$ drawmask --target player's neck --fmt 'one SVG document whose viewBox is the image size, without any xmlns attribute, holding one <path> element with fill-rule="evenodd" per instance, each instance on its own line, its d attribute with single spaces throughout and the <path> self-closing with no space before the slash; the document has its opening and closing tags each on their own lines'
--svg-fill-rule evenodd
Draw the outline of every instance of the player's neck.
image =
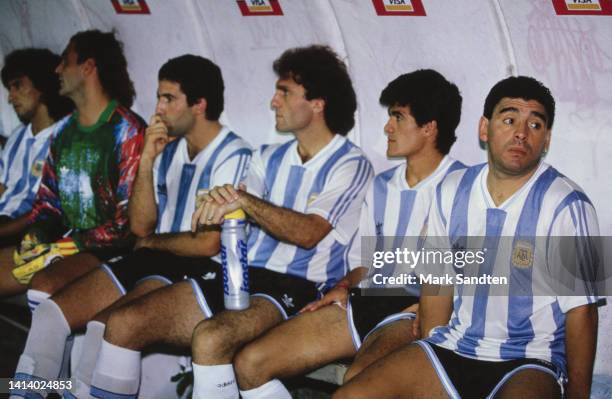
<svg viewBox="0 0 612 399">
<path fill-rule="evenodd" d="M 78 121 L 80 125 L 85 127 L 94 125 L 99 119 L 101 114 L 106 108 L 111 100 L 102 90 L 101 88 L 85 88 L 72 97 L 73 101 L 78 112 Z"/>
<path fill-rule="evenodd" d="M 498 170 L 490 164 L 486 182 L 488 191 L 496 207 L 499 206 L 523 187 L 529 180 L 537 170 L 537 166 L 527 173 L 520 175 L 511 175 Z"/>
<path fill-rule="evenodd" d="M 324 125 L 322 126 L 311 126 L 298 132 L 293 132 L 298 142 L 297 151 L 303 163 L 304 163 L 313 158 L 320 151 L 331 142 L 335 135 Z"/>
<path fill-rule="evenodd" d="M 410 188 L 413 187 L 431 175 L 438 167 L 445 156 L 433 148 L 431 151 L 421 151 L 418 153 L 406 158 L 406 169 L 405 178 Z"/>
<path fill-rule="evenodd" d="M 38 134 L 39 132 L 52 125 L 54 121 L 50 116 L 48 112 L 47 106 L 45 104 L 41 103 L 37 108 L 34 116 L 31 121 L 31 129 L 34 136 Z"/>
<path fill-rule="evenodd" d="M 193 159 L 215 139 L 222 129 L 222 125 L 217 121 L 210 121 L 203 118 L 197 118 L 193 127 L 185 136 L 187 143 L 188 154 L 190 159 Z"/>
</svg>

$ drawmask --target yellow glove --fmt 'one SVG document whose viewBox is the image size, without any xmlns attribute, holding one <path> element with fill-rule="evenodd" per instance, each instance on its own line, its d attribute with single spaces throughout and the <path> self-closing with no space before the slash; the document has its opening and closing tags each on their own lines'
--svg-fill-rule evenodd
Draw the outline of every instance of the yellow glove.
<svg viewBox="0 0 612 399">
<path fill-rule="evenodd" d="M 24 252 L 33 250 L 37 245 L 41 244 L 38 238 L 35 234 L 27 233 L 23 237 L 19 247 L 19 252 Z"/>
<path fill-rule="evenodd" d="M 51 244 L 38 244 L 32 250 L 21 253 L 15 251 L 14 258 L 16 267 L 12 270 L 13 276 L 22 284 L 28 284 L 35 273 L 52 263 L 68 256 L 78 253 L 79 249 L 71 238 L 66 238 Z"/>
</svg>

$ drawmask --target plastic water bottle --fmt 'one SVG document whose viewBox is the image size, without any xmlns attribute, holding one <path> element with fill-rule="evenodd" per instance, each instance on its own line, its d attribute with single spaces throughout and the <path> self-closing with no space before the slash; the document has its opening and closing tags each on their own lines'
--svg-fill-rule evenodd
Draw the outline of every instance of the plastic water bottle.
<svg viewBox="0 0 612 399">
<path fill-rule="evenodd" d="M 226 309 L 231 310 L 243 310 L 249 308 L 249 283 L 247 253 L 247 245 L 245 228 L 246 226 L 246 215 L 241 208 L 229 214 L 225 215 L 225 219 L 222 225 L 221 242 L 221 258 L 223 269 L 224 303 Z"/>
</svg>

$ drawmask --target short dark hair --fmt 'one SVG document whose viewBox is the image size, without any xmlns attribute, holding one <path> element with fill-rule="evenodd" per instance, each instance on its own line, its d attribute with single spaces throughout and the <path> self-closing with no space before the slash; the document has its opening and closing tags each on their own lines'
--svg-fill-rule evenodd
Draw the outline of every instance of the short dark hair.
<svg viewBox="0 0 612 399">
<path fill-rule="evenodd" d="M 548 129 L 552 128 L 555 114 L 555 101 L 549 89 L 536 79 L 526 76 L 520 76 L 516 77 L 509 77 L 496 83 L 490 91 L 485 101 L 483 113 L 483 116 L 490 120 L 495 106 L 500 102 L 502 98 L 520 98 L 526 101 L 533 100 L 537 101 L 545 108 L 547 116 L 547 125 Z"/>
<path fill-rule="evenodd" d="M 122 105 L 128 108 L 132 106 L 135 95 L 135 90 L 127 69 L 127 62 L 123 50 L 123 45 L 115 36 L 115 32 L 102 32 L 98 30 L 89 30 L 79 32 L 70 38 L 69 44 L 73 45 L 77 56 L 77 62 L 80 64 L 92 57 L 96 65 L 100 82 L 104 90 L 109 97 L 116 100 Z"/>
<path fill-rule="evenodd" d="M 456 139 L 455 130 L 459 123 L 461 115 L 462 97 L 456 85 L 448 81 L 443 75 L 432 69 L 422 69 L 410 73 L 404 74 L 391 81 L 382 92 L 379 100 L 380 104 L 387 107 L 398 106 L 408 106 L 413 117 L 419 127 L 431 121 L 436 121 L 438 130 L 436 142 L 436 147 L 440 153 L 447 155 Z"/>
<path fill-rule="evenodd" d="M 59 79 L 54 70 L 60 62 L 61 57 L 53 53 L 48 49 L 36 48 L 25 48 L 16 50 L 7 55 L 4 60 L 4 65 L 1 72 L 2 82 L 7 89 L 10 81 L 26 76 L 30 79 L 35 89 L 41 93 L 41 102 L 46 105 L 51 118 L 56 121 L 60 119 L 72 111 L 74 106 L 71 100 L 58 94 L 60 86 Z"/>
<path fill-rule="evenodd" d="M 355 123 L 354 114 L 357 106 L 356 97 L 346 65 L 329 46 L 313 45 L 307 47 L 293 48 L 285 51 L 278 59 L 274 61 L 273 68 L 276 74 L 281 78 L 291 78 L 297 83 L 304 87 L 306 100 L 321 99 L 325 100 L 324 118 L 328 127 L 332 132 L 345 136 L 353 127 Z"/>
<path fill-rule="evenodd" d="M 187 96 L 187 102 L 190 106 L 195 104 L 200 98 L 204 98 L 207 104 L 206 111 L 206 119 L 214 121 L 218 120 L 224 108 L 224 84 L 220 68 L 210 60 L 196 55 L 188 54 L 168 60 L 160 69 L 158 75 L 158 80 L 165 80 L 175 82 L 179 84 L 182 91 Z"/>
</svg>

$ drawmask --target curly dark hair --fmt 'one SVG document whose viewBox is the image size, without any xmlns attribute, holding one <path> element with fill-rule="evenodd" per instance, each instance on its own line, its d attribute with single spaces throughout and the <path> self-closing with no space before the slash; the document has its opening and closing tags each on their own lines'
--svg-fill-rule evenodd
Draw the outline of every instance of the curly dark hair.
<svg viewBox="0 0 612 399">
<path fill-rule="evenodd" d="M 13 51 L 6 56 L 4 60 L 4 65 L 1 72 L 2 82 L 7 89 L 10 81 L 26 76 L 30 79 L 35 89 L 41 93 L 41 102 L 46 105 L 51 118 L 56 121 L 62 118 L 73 110 L 74 105 L 70 99 L 59 95 L 59 90 L 60 86 L 59 79 L 55 71 L 56 66 L 60 63 L 61 57 L 53 53 L 49 49 L 35 48 L 25 48 Z"/>
<path fill-rule="evenodd" d="M 321 99 L 325 100 L 324 118 L 328 127 L 332 132 L 345 136 L 353 127 L 355 123 L 354 114 L 357 107 L 356 97 L 346 65 L 329 46 L 313 45 L 308 47 L 294 48 L 285 51 L 278 59 L 274 61 L 273 68 L 276 74 L 281 78 L 291 78 L 297 83 L 304 87 L 306 100 Z"/>
<path fill-rule="evenodd" d="M 201 98 L 206 99 L 206 119 L 213 121 L 217 121 L 224 108 L 224 84 L 220 68 L 210 60 L 196 55 L 187 54 L 168 60 L 160 69 L 158 75 L 158 80 L 168 80 L 179 84 L 183 92 L 186 96 L 188 105 L 193 105 Z"/>
<path fill-rule="evenodd" d="M 88 30 L 79 32 L 72 36 L 69 42 L 73 47 L 77 55 L 77 62 L 80 64 L 84 62 L 89 58 L 93 59 L 96 65 L 100 82 L 104 90 L 109 97 L 116 100 L 125 107 L 131 107 L 135 96 L 135 90 L 127 69 L 127 62 L 123 50 L 123 44 L 115 38 L 115 31 L 109 32 L 102 32 L 98 30 Z"/>
<path fill-rule="evenodd" d="M 553 125 L 555 114 L 555 101 L 549 89 L 536 79 L 526 76 L 520 76 L 516 77 L 509 77 L 496 83 L 490 91 L 485 101 L 483 113 L 483 116 L 490 120 L 495 106 L 500 102 L 502 98 L 520 98 L 526 101 L 533 100 L 537 101 L 545 108 L 547 116 L 547 128 L 551 129 Z"/>
<path fill-rule="evenodd" d="M 391 81 L 382 92 L 379 100 L 380 104 L 387 107 L 397 106 L 408 106 L 413 117 L 419 127 L 431 121 L 437 121 L 438 134 L 436 141 L 436 148 L 443 154 L 447 154 L 456 140 L 455 130 L 459 123 L 461 115 L 462 97 L 456 85 L 448 81 L 443 75 L 432 69 L 422 69 L 410 73 L 404 74 Z"/>
</svg>

